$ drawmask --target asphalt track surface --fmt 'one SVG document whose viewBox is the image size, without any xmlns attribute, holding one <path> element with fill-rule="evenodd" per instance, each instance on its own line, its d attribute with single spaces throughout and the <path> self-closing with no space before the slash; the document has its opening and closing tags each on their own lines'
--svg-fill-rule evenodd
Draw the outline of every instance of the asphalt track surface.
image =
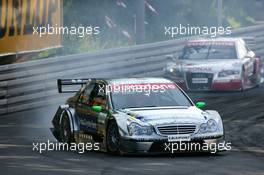
<svg viewBox="0 0 264 175">
<path fill-rule="evenodd" d="M 51 124 L 51 120 L 56 110 L 57 106 L 55 105 L 27 111 L 5 115 L 0 117 L 0 174 L 3 175 L 23 174 L 27 175 L 44 174 L 54 174 L 58 175 L 77 174 L 134 174 L 175 174 L 179 175 L 186 174 L 214 174 L 264 175 L 264 86 L 262 86 L 243 92 L 225 92 L 187 93 L 196 101 L 202 100 L 207 102 L 207 109 L 213 109 L 218 110 L 223 119 L 226 133 L 226 141 L 232 142 L 232 150 L 215 156 L 203 154 L 184 154 L 145 156 L 115 156 L 104 153 L 96 152 L 87 152 L 80 154 L 76 152 L 64 151 L 52 151 L 41 153 L 32 150 L 32 143 L 40 142 L 55 141 L 49 130 Z"/>
</svg>

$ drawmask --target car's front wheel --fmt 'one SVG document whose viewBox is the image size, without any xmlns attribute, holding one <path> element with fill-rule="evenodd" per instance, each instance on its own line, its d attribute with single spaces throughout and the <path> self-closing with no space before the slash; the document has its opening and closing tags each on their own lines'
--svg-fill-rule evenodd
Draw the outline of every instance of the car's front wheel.
<svg viewBox="0 0 264 175">
<path fill-rule="evenodd" d="M 72 136 L 71 132 L 70 123 L 69 119 L 66 113 L 64 113 L 62 117 L 61 124 L 60 135 L 61 141 L 64 143 L 68 143 L 69 145 L 72 141 Z"/>
<path fill-rule="evenodd" d="M 259 64 L 257 60 L 254 64 L 255 66 L 254 65 L 254 70 L 253 74 L 254 72 L 252 79 L 252 83 L 255 85 L 259 85 L 261 83 L 261 79 L 263 70 L 263 66 L 260 65 L 260 62 Z"/>
<path fill-rule="evenodd" d="M 243 91 L 247 88 L 245 87 L 247 80 L 246 73 L 244 68 L 242 69 L 241 78 L 241 91 Z"/>
<path fill-rule="evenodd" d="M 120 153 L 120 136 L 116 122 L 112 121 L 111 120 L 108 126 L 107 131 L 106 143 L 108 152 L 113 153 Z"/>
</svg>

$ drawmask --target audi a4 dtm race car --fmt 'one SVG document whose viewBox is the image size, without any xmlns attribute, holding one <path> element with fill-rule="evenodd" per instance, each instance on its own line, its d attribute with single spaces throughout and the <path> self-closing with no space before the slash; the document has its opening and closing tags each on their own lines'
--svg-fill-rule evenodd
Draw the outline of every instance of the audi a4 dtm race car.
<svg viewBox="0 0 264 175">
<path fill-rule="evenodd" d="M 200 109 L 205 106 L 205 102 L 197 102 L 195 105 L 182 89 L 170 80 L 162 78 L 128 78 L 124 79 L 70 79 L 58 80 L 58 88 L 60 93 L 73 92 L 72 85 L 82 85 L 75 95 L 69 98 L 64 105 L 60 105 L 52 121 L 53 126 L 52 131 L 57 140 L 64 143 L 99 143 L 100 150 L 112 153 L 158 153 L 165 152 L 165 143 L 177 143 L 181 142 L 188 143 L 215 145 L 224 141 L 224 133 L 222 119 L 217 111 Z M 202 150 L 190 150 L 193 151 L 204 151 Z"/>
<path fill-rule="evenodd" d="M 261 72 L 262 64 L 260 57 L 256 56 L 254 52 L 250 50 L 245 41 L 241 38 L 218 38 L 214 39 L 199 39 L 188 41 L 185 45 L 179 57 L 176 57 L 172 55 L 167 57 L 169 59 L 166 68 L 164 69 L 165 77 L 174 81 L 184 89 L 193 90 L 242 90 L 254 87 L 261 82 Z M 253 38 L 246 38 L 252 44 Z"/>
</svg>

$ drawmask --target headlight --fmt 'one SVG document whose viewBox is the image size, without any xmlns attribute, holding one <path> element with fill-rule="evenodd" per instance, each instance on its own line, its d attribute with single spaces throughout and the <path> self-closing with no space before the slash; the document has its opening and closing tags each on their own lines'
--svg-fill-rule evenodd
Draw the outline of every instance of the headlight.
<svg viewBox="0 0 264 175">
<path fill-rule="evenodd" d="M 151 135 L 153 132 L 152 127 L 148 126 L 142 126 L 134 122 L 130 123 L 128 126 L 129 134 L 132 135 Z"/>
<path fill-rule="evenodd" d="M 224 77 L 228 76 L 235 75 L 239 74 L 241 72 L 238 70 L 224 70 L 218 73 L 218 77 Z"/>
<path fill-rule="evenodd" d="M 210 119 L 210 121 L 209 119 L 207 123 L 208 127 L 208 131 L 211 132 L 215 132 L 216 131 L 218 127 L 216 121 L 212 119 Z"/>
<path fill-rule="evenodd" d="M 179 68 L 171 67 L 169 67 L 165 70 L 172 75 L 176 76 L 177 77 L 183 77 L 183 72 L 181 72 Z"/>
<path fill-rule="evenodd" d="M 169 66 L 165 68 L 165 71 L 172 73 L 174 72 L 174 68 L 170 66 Z"/>
<path fill-rule="evenodd" d="M 200 125 L 200 132 L 202 133 L 206 133 L 207 131 L 207 123 L 204 123 Z"/>
<path fill-rule="evenodd" d="M 170 67 L 169 72 L 173 73 L 175 71 L 173 70 L 175 69 L 171 68 Z"/>
<path fill-rule="evenodd" d="M 213 132 L 217 131 L 218 127 L 217 122 L 215 120 L 211 119 L 209 120 L 207 121 L 209 122 L 201 124 L 200 127 L 199 132 L 202 133 Z"/>
</svg>

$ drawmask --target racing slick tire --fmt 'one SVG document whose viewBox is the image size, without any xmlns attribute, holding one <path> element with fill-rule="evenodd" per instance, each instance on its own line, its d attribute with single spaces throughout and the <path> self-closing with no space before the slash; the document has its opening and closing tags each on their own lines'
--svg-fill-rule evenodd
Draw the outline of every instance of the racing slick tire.
<svg viewBox="0 0 264 175">
<path fill-rule="evenodd" d="M 62 118 L 60 128 L 61 126 L 60 131 L 60 136 L 61 140 L 63 143 L 67 143 L 69 144 L 73 142 L 73 139 L 70 126 L 70 122 L 68 116 L 66 112 L 64 112 Z"/>
<path fill-rule="evenodd" d="M 245 91 L 246 87 L 245 89 L 245 86 L 247 80 L 245 70 L 243 66 L 241 76 L 241 90 L 242 92 Z"/>
<path fill-rule="evenodd" d="M 107 128 L 106 140 L 106 144 L 107 150 L 110 154 L 121 154 L 120 147 L 120 135 L 118 129 L 118 127 L 115 121 L 110 121 Z"/>
<path fill-rule="evenodd" d="M 254 63 L 254 72 L 252 80 L 252 83 L 257 86 L 259 86 L 259 85 L 261 82 L 261 77 L 262 77 L 261 73 L 263 70 L 262 71 L 263 67 L 264 66 L 261 66 L 256 60 Z"/>
</svg>

